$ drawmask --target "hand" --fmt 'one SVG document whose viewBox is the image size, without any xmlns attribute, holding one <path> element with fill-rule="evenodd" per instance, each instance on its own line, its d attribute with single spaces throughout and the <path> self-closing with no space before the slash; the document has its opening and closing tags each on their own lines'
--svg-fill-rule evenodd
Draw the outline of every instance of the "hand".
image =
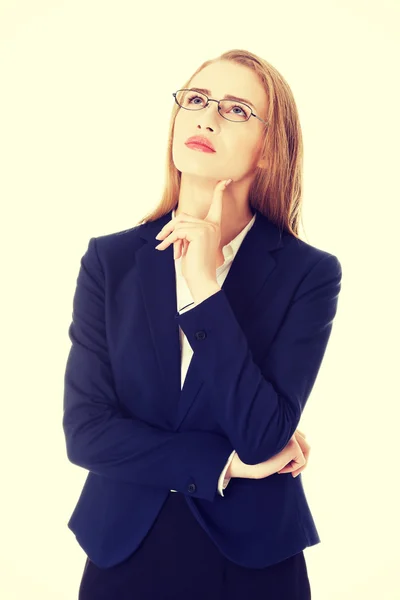
<svg viewBox="0 0 400 600">
<path fill-rule="evenodd" d="M 292 476 L 295 477 L 306 468 L 310 450 L 310 446 L 305 440 L 305 434 L 297 430 L 283 450 L 266 461 L 253 465 L 249 465 L 242 462 L 238 454 L 235 454 L 233 459 L 226 473 L 225 478 L 228 479 L 232 477 L 255 479 L 261 479 L 269 476 L 275 473 L 283 473 L 292 472 Z"/>
<path fill-rule="evenodd" d="M 155 249 L 165 250 L 170 244 L 174 242 L 174 259 L 179 258 L 182 244 L 184 245 L 182 256 L 181 268 L 182 274 L 193 296 L 199 290 L 204 286 L 205 282 L 217 282 L 216 273 L 217 259 L 221 236 L 222 198 L 228 183 L 224 180 L 220 180 L 214 190 L 212 202 L 205 219 L 199 219 L 185 213 L 179 215 L 167 223 L 155 238 L 163 240 Z"/>
<path fill-rule="evenodd" d="M 310 451 L 310 445 L 306 442 L 305 437 L 306 437 L 304 433 L 297 429 L 294 434 L 303 454 L 305 462 L 300 468 L 296 468 L 296 465 L 291 463 L 287 464 L 284 468 L 278 471 L 279 474 L 284 473 L 292 472 L 292 476 L 296 477 L 296 476 L 306 468 L 308 462 Z"/>
</svg>

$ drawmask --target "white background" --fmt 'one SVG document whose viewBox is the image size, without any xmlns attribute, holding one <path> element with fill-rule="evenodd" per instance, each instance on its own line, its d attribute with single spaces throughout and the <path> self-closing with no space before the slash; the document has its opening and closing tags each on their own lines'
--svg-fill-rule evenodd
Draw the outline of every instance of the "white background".
<svg viewBox="0 0 400 600">
<path fill-rule="evenodd" d="M 80 260 L 91 237 L 130 228 L 158 202 L 163 184 L 168 123 L 173 102 L 173 94 L 203 61 L 235 47 L 250 50 L 274 65 L 289 82 L 298 106 L 304 137 L 304 241 L 337 255 L 344 269 L 339 307 L 325 359 L 299 427 L 305 432 L 313 450 L 302 480 L 322 543 L 305 550 L 314 600 L 399 600 L 399 474 L 399 328 L 398 324 L 399 234 L 399 3 L 394 1 L 255 1 L 135 3 L 130 1 L 1 1 L 0 8 L 0 167 L 2 290 L 2 408 L 0 437 L 2 465 L 0 576 L 0 597 L 5 600 L 75 600 L 86 556 L 66 526 L 88 472 L 68 462 L 62 428 L 63 378 L 70 343 L 67 332 L 72 316 L 72 301 Z M 140 114 L 140 97 L 147 98 L 147 115 Z"/>
</svg>

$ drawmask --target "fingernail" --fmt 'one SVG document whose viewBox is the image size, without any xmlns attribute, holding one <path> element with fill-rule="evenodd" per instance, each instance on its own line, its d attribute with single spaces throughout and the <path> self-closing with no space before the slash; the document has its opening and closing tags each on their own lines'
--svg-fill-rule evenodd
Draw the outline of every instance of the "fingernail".
<svg viewBox="0 0 400 600">
<path fill-rule="evenodd" d="M 226 182 L 225 188 L 226 187 L 232 182 L 232 179 L 228 179 Z"/>
</svg>

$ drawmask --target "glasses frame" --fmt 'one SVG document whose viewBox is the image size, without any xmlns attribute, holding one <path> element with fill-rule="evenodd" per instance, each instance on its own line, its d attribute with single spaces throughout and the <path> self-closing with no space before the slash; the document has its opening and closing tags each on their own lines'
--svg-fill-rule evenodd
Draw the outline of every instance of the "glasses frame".
<svg viewBox="0 0 400 600">
<path fill-rule="evenodd" d="M 269 125 L 269 122 L 262 119 L 257 115 L 253 111 L 249 105 L 243 102 L 238 101 L 239 104 L 242 104 L 249 108 L 250 112 L 249 118 L 244 121 L 235 121 L 223 116 L 220 111 L 220 104 L 221 100 L 218 100 L 210 98 L 205 94 L 196 90 L 189 88 L 184 88 L 178 90 L 172 94 L 176 102 L 179 107 L 185 110 L 203 110 L 208 106 L 211 101 L 217 102 L 218 106 L 218 112 L 222 118 L 231 122 L 238 123 L 244 123 L 249 121 L 251 116 L 253 116 L 260 120 L 260 121 L 266 125 Z M 197 109 L 189 109 L 181 106 L 177 100 L 177 93 L 181 91 L 190 91 L 201 95 L 207 97 L 207 102 L 205 106 Z"/>
</svg>

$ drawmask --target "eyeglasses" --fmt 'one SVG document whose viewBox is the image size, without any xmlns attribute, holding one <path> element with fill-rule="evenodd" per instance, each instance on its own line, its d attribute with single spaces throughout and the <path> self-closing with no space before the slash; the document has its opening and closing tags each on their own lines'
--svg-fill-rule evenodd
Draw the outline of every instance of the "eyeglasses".
<svg viewBox="0 0 400 600">
<path fill-rule="evenodd" d="M 218 111 L 221 116 L 226 119 L 233 122 L 245 122 L 249 120 L 252 115 L 268 126 L 268 122 L 263 120 L 252 112 L 251 107 L 244 103 L 225 99 L 219 101 L 210 98 L 206 95 L 195 90 L 187 89 L 182 89 L 172 94 L 175 99 L 175 102 L 182 108 L 189 110 L 201 110 L 207 107 L 210 101 L 218 102 Z M 239 109 L 239 112 L 233 112 L 233 109 Z"/>
</svg>

